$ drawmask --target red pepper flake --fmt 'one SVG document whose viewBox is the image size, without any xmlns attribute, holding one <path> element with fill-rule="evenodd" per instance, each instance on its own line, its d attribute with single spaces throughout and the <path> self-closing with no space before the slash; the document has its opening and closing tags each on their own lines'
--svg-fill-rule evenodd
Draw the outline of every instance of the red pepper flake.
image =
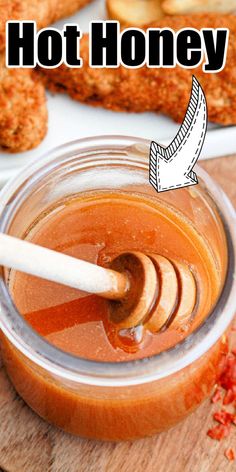
<svg viewBox="0 0 236 472">
<path fill-rule="evenodd" d="M 215 412 L 213 416 L 216 421 L 223 425 L 229 425 L 234 422 L 235 417 L 236 416 L 224 410 L 219 410 L 221 411 Z"/>
<path fill-rule="evenodd" d="M 228 405 L 234 402 L 235 399 L 236 401 L 236 395 L 233 390 L 234 389 L 230 389 L 228 390 L 227 390 L 223 400 L 223 405 Z"/>
<path fill-rule="evenodd" d="M 236 390 L 236 358 L 233 354 L 229 355 L 227 359 L 225 368 L 223 373 L 220 378 L 220 385 L 226 390 L 232 389 L 233 391 L 234 386 Z"/>
<path fill-rule="evenodd" d="M 222 401 L 222 395 L 221 391 L 219 387 L 217 387 L 211 399 L 212 404 L 213 403 L 216 403 L 220 401 L 221 399 Z"/>
<path fill-rule="evenodd" d="M 235 459 L 235 453 L 233 448 L 229 448 L 225 450 L 224 454 L 226 458 L 230 461 L 234 461 Z"/>
<path fill-rule="evenodd" d="M 218 385 L 211 399 L 212 403 L 216 403 L 222 401 L 223 405 L 228 405 L 233 404 L 232 406 L 236 408 L 236 347 L 234 347 L 231 353 L 225 358 L 225 363 L 221 377 L 220 377 Z M 209 430 L 208 429 L 207 435 L 213 439 L 220 441 L 228 437 L 231 431 L 231 425 L 236 425 L 236 411 L 232 412 L 227 411 L 224 409 L 215 412 L 213 415 L 214 420 L 220 423 Z M 235 450 L 229 447 L 224 453 L 226 458 L 230 461 L 234 461 L 236 459 L 236 455 Z"/>
<path fill-rule="evenodd" d="M 208 430 L 207 435 L 213 439 L 220 441 L 221 440 L 229 436 L 230 432 L 230 425 L 226 425 L 220 424 L 221 425 L 214 426 L 212 429 Z"/>
</svg>

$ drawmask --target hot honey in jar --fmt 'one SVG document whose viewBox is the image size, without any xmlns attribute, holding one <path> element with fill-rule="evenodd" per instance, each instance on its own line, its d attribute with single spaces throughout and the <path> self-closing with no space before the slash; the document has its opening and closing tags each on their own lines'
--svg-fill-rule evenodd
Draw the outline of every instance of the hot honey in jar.
<svg viewBox="0 0 236 472">
<path fill-rule="evenodd" d="M 220 297 L 225 285 L 225 278 L 228 271 L 228 246 L 222 221 L 216 205 L 201 182 L 197 187 L 172 191 L 159 196 L 150 185 L 147 178 L 147 164 L 142 157 L 136 157 L 134 162 L 128 158 L 128 138 L 118 158 L 110 156 L 110 147 L 87 159 L 78 152 L 68 159 L 68 173 L 65 156 L 58 160 L 37 179 L 32 175 L 31 187 L 27 187 L 28 176 L 17 191 L 24 191 L 24 185 L 28 189 L 10 212 L 8 223 L 9 234 L 75 257 L 109 268 L 115 258 L 122 253 L 136 252 L 157 256 L 173 266 L 176 273 L 178 285 L 176 301 L 164 324 L 155 330 L 156 324 L 151 322 L 152 312 L 141 323 L 130 328 L 122 328 L 112 319 L 110 302 L 106 299 L 14 271 L 6 272 L 5 283 L 14 305 L 8 299 L 9 312 L 3 307 L 4 332 L 2 336 L 2 352 L 7 371 L 16 389 L 28 404 L 43 418 L 70 433 L 85 437 L 106 440 L 134 439 L 155 434 L 176 424 L 192 412 L 211 392 L 220 373 L 227 346 L 225 333 L 232 310 L 225 313 Z M 178 272 L 177 267 L 184 267 L 194 288 L 189 302 L 186 286 Z M 186 317 L 177 318 L 182 300 L 191 307 Z M 158 274 L 157 305 L 159 300 L 165 275 L 164 269 Z M 219 316 L 225 327 L 215 335 L 215 321 Z M 166 290 L 162 307 L 167 306 L 173 292 Z M 104 151 L 109 153 L 109 167 L 103 155 Z M 77 166 L 74 176 L 71 162 Z M 94 148 L 97 153 L 97 141 Z"/>
<path fill-rule="evenodd" d="M 10 287 L 15 304 L 22 315 L 38 333 L 59 348 L 77 356 L 98 361 L 119 362 L 148 357 L 167 349 L 176 344 L 188 334 L 190 330 L 204 319 L 216 301 L 221 285 L 221 279 L 217 265 L 210 248 L 202 236 L 179 214 L 168 206 L 140 196 L 105 192 L 100 194 L 84 195 L 61 203 L 35 224 L 27 235 L 27 239 L 36 244 L 106 267 L 119 254 L 130 251 L 137 251 L 149 254 L 157 254 L 163 256 L 168 260 L 180 261 L 189 267 L 195 280 L 197 296 L 193 304 L 193 309 L 184 323 L 164 326 L 161 332 L 154 333 L 142 325 L 129 329 L 121 329 L 111 322 L 109 314 L 110 306 L 108 301 L 98 296 L 92 295 L 41 279 L 21 273 L 12 274 Z"/>
</svg>

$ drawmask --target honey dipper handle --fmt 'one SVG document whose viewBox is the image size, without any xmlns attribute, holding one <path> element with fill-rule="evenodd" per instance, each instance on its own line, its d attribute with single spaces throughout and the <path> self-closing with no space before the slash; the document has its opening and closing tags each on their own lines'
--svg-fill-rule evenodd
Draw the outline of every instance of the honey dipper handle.
<svg viewBox="0 0 236 472">
<path fill-rule="evenodd" d="M 101 267 L 91 263 L 48 249 L 17 238 L 1 233 L 0 234 L 0 265 L 36 276 L 93 294 L 97 294 L 105 298 L 116 300 L 124 297 L 129 287 L 128 276 L 115 271 Z"/>
</svg>

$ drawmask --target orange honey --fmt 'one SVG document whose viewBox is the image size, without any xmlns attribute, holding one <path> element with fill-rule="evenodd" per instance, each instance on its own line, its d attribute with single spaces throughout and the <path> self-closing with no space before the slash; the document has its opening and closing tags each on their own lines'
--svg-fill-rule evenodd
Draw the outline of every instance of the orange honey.
<svg viewBox="0 0 236 472">
<path fill-rule="evenodd" d="M 20 273 L 11 273 L 9 287 L 17 309 L 34 330 L 56 347 L 81 358 L 103 362 L 124 362 L 148 357 L 167 350 L 186 338 L 207 316 L 217 301 L 223 283 L 227 260 L 226 248 L 219 244 L 221 266 L 204 237 L 184 216 L 167 204 L 140 194 L 104 191 L 96 193 L 87 193 L 62 201 L 37 220 L 25 234 L 25 238 L 34 243 L 107 267 L 114 257 L 125 251 L 140 251 L 146 253 L 155 253 L 182 261 L 190 267 L 196 281 L 198 297 L 192 318 L 185 326 L 178 329 L 167 328 L 159 333 L 152 333 L 141 326 L 131 332 L 126 330 L 120 331 L 109 320 L 109 302 L 99 297 L 83 293 L 70 288 Z M 69 432 L 87 437 L 109 440 L 131 439 L 154 434 L 173 425 L 191 412 L 210 392 L 221 370 L 221 360 L 227 349 L 224 338 L 202 357 L 178 373 L 146 385 L 108 388 L 83 385 L 62 384 L 56 376 L 49 377 L 41 368 L 36 367 L 4 339 L 3 346 L 5 360 L 9 374 L 19 392 L 32 408 L 44 418 Z"/>
</svg>

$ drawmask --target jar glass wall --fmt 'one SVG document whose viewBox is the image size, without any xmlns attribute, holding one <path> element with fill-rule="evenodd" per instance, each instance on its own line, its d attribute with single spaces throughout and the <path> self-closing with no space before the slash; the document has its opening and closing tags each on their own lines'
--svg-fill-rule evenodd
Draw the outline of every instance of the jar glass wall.
<svg viewBox="0 0 236 472">
<path fill-rule="evenodd" d="M 218 301 L 206 320 L 199 319 L 186 339 L 158 355 L 136 361 L 117 363 L 92 361 L 71 355 L 50 344 L 30 327 L 16 309 L 9 293 L 8 282 L 10 271 L 3 269 L 0 284 L 2 345 L 3 358 L 9 375 L 18 392 L 32 408 L 44 418 L 69 432 L 86 437 L 109 440 L 131 439 L 154 434 L 175 424 L 194 410 L 211 391 L 221 370 L 221 362 L 227 350 L 226 334 L 234 315 L 235 283 L 234 279 L 235 261 L 234 243 L 235 217 L 234 211 L 221 189 L 198 167 L 199 186 L 157 194 L 149 183 L 148 155 L 150 143 L 134 138 L 102 137 L 78 141 L 56 149 L 24 171 L 2 190 L 0 202 L 0 230 L 17 237 L 24 238 L 34 225 L 60 202 L 85 192 L 121 190 L 123 194 L 141 194 L 160 201 L 182 215 L 206 240 L 214 256 L 221 279 Z"/>
</svg>

